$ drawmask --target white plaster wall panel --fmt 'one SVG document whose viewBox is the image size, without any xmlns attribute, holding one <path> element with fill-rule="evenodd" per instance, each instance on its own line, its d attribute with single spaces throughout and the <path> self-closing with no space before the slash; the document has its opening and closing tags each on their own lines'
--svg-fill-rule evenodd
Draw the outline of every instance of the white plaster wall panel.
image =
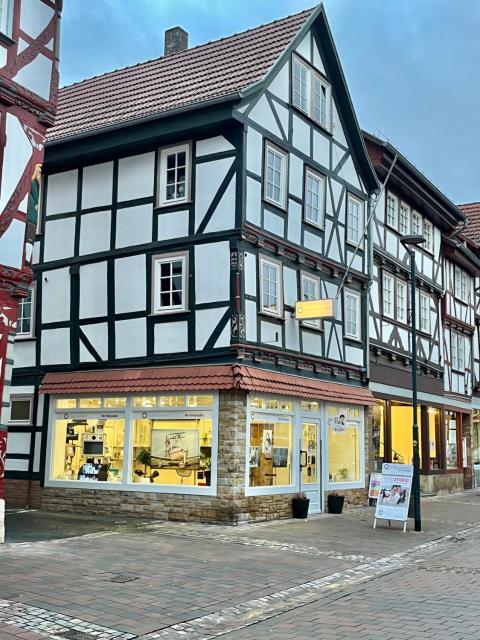
<svg viewBox="0 0 480 640">
<path fill-rule="evenodd" d="M 309 62 L 312 62 L 311 55 L 312 52 L 311 47 L 311 32 L 309 31 L 300 42 L 296 48 L 296 52 L 298 53 Z"/>
<path fill-rule="evenodd" d="M 303 352 L 309 354 L 317 356 L 321 356 L 322 350 L 322 339 L 320 334 L 318 333 L 302 330 L 302 338 Z"/>
<path fill-rule="evenodd" d="M 345 345 L 345 360 L 350 364 L 359 365 L 357 366 L 362 366 L 364 361 L 363 352 L 362 348 L 356 348 L 349 345 Z"/>
<path fill-rule="evenodd" d="M 316 43 L 315 38 L 313 38 L 313 56 L 312 63 L 314 67 L 320 71 L 325 75 L 326 75 L 325 69 L 322 58 Z"/>
<path fill-rule="evenodd" d="M 377 338 L 377 331 L 375 322 L 371 315 L 369 315 L 369 334 L 370 338 L 375 339 Z"/>
<path fill-rule="evenodd" d="M 264 214 L 264 228 L 268 231 L 281 237 L 284 237 L 284 220 L 282 216 L 278 215 L 267 209 L 265 209 Z"/>
<path fill-rule="evenodd" d="M 38 264 L 40 257 L 40 243 L 39 241 L 35 241 L 32 254 L 32 263 L 34 264 Z"/>
<path fill-rule="evenodd" d="M 70 276 L 69 267 L 45 271 L 42 277 L 42 304 L 41 317 L 42 323 L 47 323 L 65 321 L 70 320 Z"/>
<path fill-rule="evenodd" d="M 296 154 L 290 154 L 289 173 L 289 191 L 291 195 L 294 195 L 299 198 L 302 198 L 303 194 L 303 161 Z"/>
<path fill-rule="evenodd" d="M 5 459 L 5 471 L 28 471 L 29 461 L 25 459 L 17 460 L 19 459 Z"/>
<path fill-rule="evenodd" d="M 235 205 L 236 183 L 236 174 L 231 179 L 228 186 L 205 229 L 206 233 L 232 229 L 235 227 Z"/>
<path fill-rule="evenodd" d="M 248 341 L 257 342 L 257 307 L 255 302 L 250 300 L 245 300 L 245 310 L 246 332 L 246 340 Z"/>
<path fill-rule="evenodd" d="M 262 173 L 263 139 L 262 135 L 256 130 L 250 126 L 247 130 L 247 141 L 246 164 L 246 169 L 260 177 Z"/>
<path fill-rule="evenodd" d="M 256 104 L 250 112 L 249 118 L 256 123 L 279 138 L 282 138 L 282 134 L 279 128 L 266 96 L 262 95 Z"/>
<path fill-rule="evenodd" d="M 116 243 L 116 248 L 126 247 L 141 244 L 150 243 L 152 239 L 153 209 L 153 204 L 146 204 L 137 206 L 120 209 L 117 210 Z"/>
<path fill-rule="evenodd" d="M 38 474 L 40 467 L 41 452 L 42 440 L 42 433 L 38 432 L 35 435 L 34 453 L 33 468 L 33 472 Z"/>
<path fill-rule="evenodd" d="M 402 348 L 405 350 L 408 350 L 409 335 L 409 331 L 398 326 L 397 330 L 402 344 Z M 379 311 L 379 307 L 377 305 L 376 309 L 377 313 Z"/>
<path fill-rule="evenodd" d="M 80 236 L 79 251 L 80 255 L 84 255 L 106 251 L 110 250 L 111 216 L 111 211 L 100 211 L 81 215 L 80 226 Z"/>
<path fill-rule="evenodd" d="M 298 295 L 297 272 L 294 270 L 284 265 L 283 270 L 283 279 L 284 299 L 284 303 L 289 306 L 294 306 L 298 299 Z"/>
<path fill-rule="evenodd" d="M 41 53 L 38 53 L 34 59 L 29 63 L 21 68 L 12 78 L 15 82 L 48 101 L 50 96 L 50 87 L 53 61 Z"/>
<path fill-rule="evenodd" d="M 48 43 L 44 46 L 48 49 L 52 51 L 54 50 L 54 39 L 53 37 L 47 42 Z"/>
<path fill-rule="evenodd" d="M 48 176 L 46 203 L 46 216 L 75 211 L 77 206 L 78 170 L 72 170 L 70 171 L 54 174 Z"/>
<path fill-rule="evenodd" d="M 154 352 L 157 354 L 176 353 L 188 351 L 188 321 L 181 321 L 179 322 L 164 322 L 155 324 L 154 331 Z"/>
<path fill-rule="evenodd" d="M 55 329 L 43 330 L 41 337 L 41 365 L 64 364 L 70 364 L 70 328 L 59 328 Z"/>
<path fill-rule="evenodd" d="M 309 157 L 311 153 L 310 134 L 310 126 L 302 119 L 298 116 L 294 114 L 293 117 L 293 146 L 300 151 Z"/>
<path fill-rule="evenodd" d="M 257 181 L 247 176 L 246 193 L 246 219 L 257 226 L 261 226 L 261 208 L 262 188 L 260 182 Z"/>
<path fill-rule="evenodd" d="M 372 223 L 371 227 L 373 231 L 373 241 L 374 245 L 378 246 L 382 246 L 383 242 L 383 230 L 381 225 L 375 223 L 375 219 L 374 217 Z"/>
<path fill-rule="evenodd" d="M 111 205 L 112 201 L 113 169 L 113 162 L 109 162 L 90 166 L 84 168 L 82 180 L 82 209 Z"/>
<path fill-rule="evenodd" d="M 0 256 L 1 264 L 18 269 L 21 269 L 23 264 L 23 252 L 25 233 L 25 223 L 17 219 L 13 219 L 4 233 L 0 238 Z"/>
<path fill-rule="evenodd" d="M 4 46 L 0 46 L 0 67 L 4 67 L 6 65 L 7 61 L 7 48 Z M 18 48 L 17 52 L 20 53 L 27 45 L 27 43 L 20 38 L 19 37 L 18 44 Z"/>
<path fill-rule="evenodd" d="M 336 140 L 346 147 L 349 146 L 344 132 L 334 99 L 332 99 L 332 111 L 333 133 L 334 139 Z"/>
<path fill-rule="evenodd" d="M 159 215 L 158 220 L 158 240 L 160 241 L 189 236 L 189 210 L 183 210 L 181 211 L 176 211 Z"/>
<path fill-rule="evenodd" d="M 330 168 L 330 141 L 328 137 L 322 133 L 314 129 L 313 134 L 313 158 L 315 162 L 328 169 Z"/>
<path fill-rule="evenodd" d="M 245 252 L 244 259 L 245 295 L 257 296 L 257 267 L 256 258 L 255 254 Z"/>
<path fill-rule="evenodd" d="M 294 318 L 292 318 L 291 314 L 287 313 L 285 317 L 285 348 L 291 350 L 296 351 L 300 351 L 300 346 L 299 325 L 298 321 Z"/>
<path fill-rule="evenodd" d="M 287 108 L 281 105 L 276 102 L 272 101 L 274 111 L 275 111 L 279 119 L 281 124 L 283 137 L 285 140 L 288 139 L 289 127 L 289 112 Z"/>
<path fill-rule="evenodd" d="M 351 268 L 356 270 L 360 272 L 363 272 L 363 260 L 361 256 L 357 253 L 353 259 L 353 261 L 351 264 Z M 350 265 L 350 261 L 352 260 L 353 252 L 354 251 L 348 250 L 347 253 L 347 264 Z"/>
<path fill-rule="evenodd" d="M 106 322 L 99 323 L 84 325 L 81 326 L 82 331 L 100 357 L 104 360 L 108 360 L 108 326 Z"/>
<path fill-rule="evenodd" d="M 243 114 L 250 104 L 250 101 L 244 101 L 241 105 L 235 108 L 235 112 L 236 111 L 239 113 Z"/>
<path fill-rule="evenodd" d="M 118 176 L 118 201 L 123 201 L 153 196 L 154 182 L 155 152 L 150 152 L 143 154 L 124 158 L 119 161 Z"/>
<path fill-rule="evenodd" d="M 15 368 L 31 367 L 35 366 L 36 362 L 36 345 L 34 341 L 30 341 L 16 340 L 14 348 L 14 364 Z"/>
<path fill-rule="evenodd" d="M 196 157 L 202 157 L 202 156 L 230 151 L 235 151 L 235 148 L 223 135 L 217 136 L 197 141 L 196 146 Z"/>
<path fill-rule="evenodd" d="M 381 224 L 379 225 L 382 229 L 385 222 L 385 191 L 382 192 L 378 197 L 376 201 L 375 217 Z"/>
<path fill-rule="evenodd" d="M 289 64 L 285 63 L 281 68 L 275 77 L 268 86 L 268 90 L 273 94 L 285 102 L 288 103 L 290 99 L 289 92 Z"/>
<path fill-rule="evenodd" d="M 433 280 L 433 259 L 429 256 L 425 255 L 423 261 L 423 275 L 427 277 L 432 280 Z"/>
<path fill-rule="evenodd" d="M 82 342 L 80 342 L 79 347 L 79 358 L 80 362 L 95 362 L 96 360 L 92 354 L 87 349 Z"/>
<path fill-rule="evenodd" d="M 288 229 L 287 231 L 289 240 L 297 244 L 301 244 L 302 211 L 302 206 L 293 200 L 289 200 L 288 207 Z"/>
<path fill-rule="evenodd" d="M 351 154 L 344 164 L 340 171 L 341 176 L 348 182 L 352 185 L 356 187 L 357 189 L 361 190 L 361 185 L 351 156 Z"/>
<path fill-rule="evenodd" d="M 227 322 L 227 323 L 214 345 L 214 348 L 218 348 L 227 347 L 230 345 L 230 333 L 231 335 L 230 326 L 230 322 Z"/>
<path fill-rule="evenodd" d="M 107 315 L 107 262 L 104 261 L 80 266 L 79 274 L 80 284 L 79 315 L 81 319 Z"/>
<path fill-rule="evenodd" d="M 20 395 L 25 395 L 34 394 L 35 392 L 35 386 L 33 385 L 15 385 L 11 387 L 10 394 L 11 396 Z"/>
<path fill-rule="evenodd" d="M 398 243 L 397 239 L 396 234 L 388 229 L 386 229 L 386 251 L 395 257 L 397 257 L 397 253 Z"/>
<path fill-rule="evenodd" d="M 204 348 L 212 333 L 220 321 L 228 307 L 223 307 L 211 309 L 198 310 L 195 315 L 196 323 L 196 350 L 199 351 Z"/>
<path fill-rule="evenodd" d="M 195 267 L 196 289 L 196 303 L 198 304 L 226 300 L 230 300 L 230 251 L 228 242 L 218 242 L 200 245 L 195 246 Z"/>
<path fill-rule="evenodd" d="M 115 259 L 115 313 L 125 313 L 145 310 L 146 306 L 146 259 L 145 255 L 137 255 Z"/>
<path fill-rule="evenodd" d="M 17 186 L 24 170 L 32 154 L 32 147 L 18 118 L 7 112 L 6 121 L 6 136 L 3 161 L 2 166 L 2 178 L 0 194 L 0 211 L 3 211 Z"/>
<path fill-rule="evenodd" d="M 343 262 L 343 253 L 340 249 L 334 223 L 329 219 L 325 219 L 325 231 L 326 245 L 328 248 L 328 257 L 338 262 Z M 344 230 L 340 230 L 341 233 Z"/>
<path fill-rule="evenodd" d="M 318 253 L 322 253 L 322 242 L 320 237 L 306 230 L 305 229 L 304 236 L 304 246 L 309 249 Z"/>
<path fill-rule="evenodd" d="M 195 206 L 195 229 L 197 230 L 212 202 L 218 190 L 228 171 L 234 162 L 234 158 L 224 158 L 224 159 L 198 164 L 196 168 L 196 185 L 197 183 Z"/>
<path fill-rule="evenodd" d="M 333 205 L 336 213 L 338 210 L 338 222 L 343 223 L 345 222 L 345 193 L 342 185 L 338 182 L 332 178 L 330 181 L 333 197 Z"/>
<path fill-rule="evenodd" d="M 282 326 L 266 321 L 262 320 L 260 326 L 261 337 L 260 342 L 265 343 L 271 346 L 282 346 Z"/>
<path fill-rule="evenodd" d="M 46 5 L 40 0 L 22 0 L 20 18 L 20 29 L 35 40 L 47 26 L 51 20 L 54 14 L 54 10 Z"/>
<path fill-rule="evenodd" d="M 74 256 L 75 221 L 75 217 L 52 220 L 47 220 L 45 224 L 44 245 L 44 261 L 46 262 L 68 258 Z"/>
<path fill-rule="evenodd" d="M 343 361 L 343 353 L 342 349 L 343 345 L 342 337 L 337 332 L 334 324 L 329 321 L 324 321 L 323 325 L 325 336 L 325 348 L 326 350 L 325 357 L 332 360 Z M 341 333 L 341 328 L 339 330 Z"/>
<path fill-rule="evenodd" d="M 118 358 L 140 357 L 146 355 L 146 318 L 139 318 L 137 319 L 122 320 L 115 322 L 115 334 L 116 356 Z"/>
</svg>

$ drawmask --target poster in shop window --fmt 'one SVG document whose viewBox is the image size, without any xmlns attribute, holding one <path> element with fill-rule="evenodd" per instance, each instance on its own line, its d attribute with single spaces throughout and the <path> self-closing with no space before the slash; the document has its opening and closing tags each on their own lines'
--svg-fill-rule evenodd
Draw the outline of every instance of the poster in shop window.
<svg viewBox="0 0 480 640">
<path fill-rule="evenodd" d="M 375 514 L 375 519 L 384 519 L 401 521 L 405 522 L 408 517 L 408 512 L 413 474 L 413 465 L 384 463 L 382 466 L 382 472 Z"/>
<path fill-rule="evenodd" d="M 180 430 L 170 429 L 152 429 L 151 434 L 151 445 L 152 467 L 187 468 L 197 468 L 200 460 L 199 433 L 197 429 Z"/>
</svg>

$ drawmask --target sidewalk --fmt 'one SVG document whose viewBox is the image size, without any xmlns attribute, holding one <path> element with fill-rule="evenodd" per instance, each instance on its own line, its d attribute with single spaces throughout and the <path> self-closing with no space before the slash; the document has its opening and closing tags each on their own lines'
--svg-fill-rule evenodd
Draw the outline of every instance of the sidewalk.
<svg viewBox="0 0 480 640">
<path fill-rule="evenodd" d="M 450 611 L 461 638 L 480 638 L 480 626 L 476 614 L 476 581 L 480 582 L 480 555 L 476 543 L 480 530 L 480 492 L 474 491 L 422 500 L 424 533 L 402 532 L 400 524 L 381 524 L 373 531 L 373 508 L 356 509 L 338 516 L 325 514 L 302 521 L 290 520 L 233 527 L 85 517 L 41 512 L 23 512 L 7 516 L 7 543 L 0 550 L 0 638 L 23 637 L 37 640 L 37 636 L 62 639 L 112 638 L 123 640 L 134 638 L 211 638 L 225 635 L 228 640 L 248 638 L 407 638 L 427 637 L 439 618 L 439 609 Z M 395 625 L 412 614 L 420 620 L 422 611 L 433 623 L 418 622 L 416 628 L 402 625 L 396 636 Z M 37 634 L 16 637 L 13 630 Z M 66 538 L 66 533 L 82 534 Z M 425 600 L 426 593 L 436 594 Z"/>
</svg>

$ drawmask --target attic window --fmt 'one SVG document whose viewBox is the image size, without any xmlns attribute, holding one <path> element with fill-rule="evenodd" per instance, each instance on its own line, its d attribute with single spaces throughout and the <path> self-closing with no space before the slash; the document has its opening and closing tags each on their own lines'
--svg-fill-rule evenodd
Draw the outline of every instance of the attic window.
<svg viewBox="0 0 480 640">
<path fill-rule="evenodd" d="M 299 109 L 323 127 L 329 131 L 331 130 L 331 86 L 326 79 L 306 63 L 302 61 L 294 55 L 292 67 L 292 104 Z"/>
</svg>

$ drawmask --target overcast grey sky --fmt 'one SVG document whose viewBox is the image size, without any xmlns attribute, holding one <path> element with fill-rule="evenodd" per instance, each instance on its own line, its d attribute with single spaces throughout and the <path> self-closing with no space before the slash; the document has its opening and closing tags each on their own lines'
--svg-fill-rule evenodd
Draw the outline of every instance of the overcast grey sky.
<svg viewBox="0 0 480 640">
<path fill-rule="evenodd" d="M 480 145 L 480 0 L 325 0 L 327 14 L 361 126 L 387 138 L 456 203 L 480 200 L 480 164 L 477 156 Z M 163 31 L 178 24 L 189 32 L 191 46 L 222 37 L 314 6 L 315 0 L 65 0 L 61 36 L 61 85 L 66 84 L 159 56 L 163 49 Z"/>
</svg>

